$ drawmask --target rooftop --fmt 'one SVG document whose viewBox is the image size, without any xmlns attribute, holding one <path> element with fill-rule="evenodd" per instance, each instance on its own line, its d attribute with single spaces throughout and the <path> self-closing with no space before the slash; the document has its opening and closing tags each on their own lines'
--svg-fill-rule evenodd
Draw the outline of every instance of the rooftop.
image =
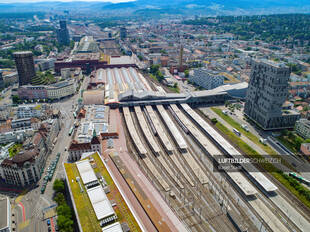
<svg viewBox="0 0 310 232">
<path fill-rule="evenodd" d="M 133 64 L 135 63 L 133 59 L 129 56 L 114 56 L 113 58 L 113 55 L 110 59 L 110 64 Z"/>
<path fill-rule="evenodd" d="M 99 179 L 103 178 L 105 183 L 109 189 L 109 193 L 105 193 L 101 185 L 86 190 L 86 188 L 81 181 L 81 188 L 79 184 L 76 180 L 76 176 L 81 178 L 77 167 L 77 163 L 65 163 L 64 166 L 68 185 L 71 193 L 72 201 L 75 206 L 76 215 L 79 223 L 83 231 L 93 231 L 118 232 L 120 228 L 119 224 L 127 223 L 131 231 L 141 231 L 141 230 L 136 220 L 126 204 L 122 195 L 117 187 L 99 154 L 96 152 L 81 161 L 90 163 L 95 174 Z M 100 225 L 100 221 L 96 218 L 101 218 L 111 213 L 113 210 L 117 216 L 116 224 L 111 224 L 101 228 Z M 112 207 L 108 206 L 108 202 L 116 202 L 116 206 Z M 83 192 L 80 191 L 82 187 Z"/>
<path fill-rule="evenodd" d="M 82 179 L 84 185 L 88 184 L 89 183 L 93 182 L 97 180 L 97 178 L 89 162 L 89 160 L 83 160 L 75 163 Z"/>
</svg>

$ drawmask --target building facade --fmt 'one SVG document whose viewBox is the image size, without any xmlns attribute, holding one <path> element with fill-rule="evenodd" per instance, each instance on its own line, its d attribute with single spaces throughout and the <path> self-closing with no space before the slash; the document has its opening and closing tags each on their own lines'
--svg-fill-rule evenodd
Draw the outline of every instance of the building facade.
<svg viewBox="0 0 310 232">
<path fill-rule="evenodd" d="M 17 109 L 17 113 L 16 114 L 18 119 L 25 118 L 34 118 L 32 117 L 40 118 L 42 115 L 42 106 L 40 105 L 19 105 Z"/>
<path fill-rule="evenodd" d="M 48 86 L 47 89 L 47 98 L 50 99 L 61 99 L 75 94 L 76 90 L 76 85 L 75 81 L 64 81 Z"/>
<path fill-rule="evenodd" d="M 251 74 L 248 87 L 244 112 L 247 116 L 259 125 L 265 130 L 288 128 L 294 127 L 296 121 L 300 118 L 300 114 L 294 111 L 282 109 L 283 103 L 285 102 L 288 95 L 288 82 L 290 74 L 290 69 L 283 64 L 267 60 L 253 60 Z"/>
<path fill-rule="evenodd" d="M 60 44 L 68 46 L 70 43 L 70 39 L 69 32 L 67 28 L 67 22 L 65 20 L 61 20 L 59 23 L 60 27 L 61 28 L 57 29 L 56 34 L 57 32 L 57 40 L 59 44 L 60 42 Z"/>
<path fill-rule="evenodd" d="M 305 139 L 306 139 L 310 138 L 310 121 L 306 119 L 301 119 L 296 122 L 295 129 L 296 133 Z"/>
<path fill-rule="evenodd" d="M 17 52 L 13 53 L 14 59 L 15 57 L 15 62 L 18 73 L 19 81 L 19 86 L 26 85 L 30 83 L 31 83 L 32 78 L 36 76 L 35 68 L 34 63 L 33 55 L 31 51 L 25 51 L 21 52 Z"/>
<path fill-rule="evenodd" d="M 54 70 L 55 64 L 56 59 L 52 58 L 50 59 L 39 59 L 35 60 L 36 65 L 37 64 L 40 71 L 53 70 Z"/>
<path fill-rule="evenodd" d="M 72 141 L 68 150 L 69 154 L 68 160 L 72 162 L 79 160 L 80 160 L 81 157 L 83 153 L 92 152 L 96 152 L 97 150 L 100 154 L 101 152 L 101 145 L 100 141 L 97 136 L 94 135 L 90 143 L 79 143 L 76 141 Z"/>
<path fill-rule="evenodd" d="M 23 144 L 23 150 L 13 157 L 8 157 L 1 161 L 0 166 L 0 179 L 4 182 L 8 184 L 25 187 L 37 182 L 40 179 L 43 172 L 42 171 L 46 163 L 47 157 L 50 152 L 49 148 L 52 148 L 48 144 L 49 139 L 53 140 L 57 134 L 53 135 L 52 129 L 43 125 L 33 137 L 26 140 Z"/>
<path fill-rule="evenodd" d="M 18 88 L 18 95 L 20 99 L 27 100 L 32 100 L 47 99 L 47 91 L 45 86 L 41 85 L 39 86 L 25 85 Z"/>
<path fill-rule="evenodd" d="M 11 126 L 13 130 L 22 130 L 31 129 L 31 118 L 23 118 L 19 119 L 13 119 L 11 122 Z"/>
<path fill-rule="evenodd" d="M 27 85 L 23 86 L 18 89 L 18 95 L 21 99 L 26 100 L 52 99 L 51 100 L 57 99 L 61 99 L 68 96 L 74 95 L 76 91 L 76 82 L 72 80 L 73 81 L 65 81 L 57 83 L 47 86 L 43 85 L 37 86 Z"/>
<path fill-rule="evenodd" d="M 213 89 L 224 84 L 224 76 L 219 74 L 220 73 L 209 70 L 205 68 L 194 69 L 194 75 L 191 75 L 188 80 L 208 90 Z"/>
<path fill-rule="evenodd" d="M 41 164 L 38 159 L 41 152 L 36 148 L 32 148 L 34 149 L 26 150 L 16 155 L 12 158 L 8 158 L 3 161 L 0 166 L 0 175 L 4 182 L 8 184 L 19 186 L 25 186 L 30 185 L 36 182 L 40 179 Z"/>
<path fill-rule="evenodd" d="M 0 133 L 0 144 L 5 144 L 13 142 L 17 142 L 19 143 L 25 140 L 29 133 L 33 132 L 32 128 L 27 130 L 11 131 L 10 132 Z"/>
</svg>

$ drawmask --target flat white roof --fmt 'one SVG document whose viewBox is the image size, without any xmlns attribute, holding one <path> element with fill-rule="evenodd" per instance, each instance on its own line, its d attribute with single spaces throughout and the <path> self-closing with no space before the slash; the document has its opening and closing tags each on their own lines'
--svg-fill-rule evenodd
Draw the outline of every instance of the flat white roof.
<svg viewBox="0 0 310 232">
<path fill-rule="evenodd" d="M 182 149 L 187 149 L 187 144 L 183 137 L 170 117 L 162 105 L 157 105 L 157 108 L 164 120 L 175 139 L 178 144 L 178 146 Z"/>
<path fill-rule="evenodd" d="M 80 175 L 82 179 L 83 184 L 85 185 L 89 183 L 93 182 L 97 180 L 97 178 L 89 162 L 89 160 L 84 160 L 77 162 L 76 165 L 80 174 Z"/>
<path fill-rule="evenodd" d="M 134 64 L 134 63 L 133 59 L 129 56 L 117 56 L 113 57 L 113 55 L 110 59 L 110 64 Z"/>
<path fill-rule="evenodd" d="M 108 226 L 107 226 L 102 229 L 102 232 L 123 232 L 122 228 L 119 222 L 117 222 L 112 224 Z"/>
<path fill-rule="evenodd" d="M 96 215 L 97 219 L 100 220 L 106 218 L 115 214 L 115 213 L 110 202 L 105 193 L 102 187 L 100 185 L 96 187 L 94 187 L 92 188 L 87 190 L 87 193 L 92 205 Z"/>
</svg>

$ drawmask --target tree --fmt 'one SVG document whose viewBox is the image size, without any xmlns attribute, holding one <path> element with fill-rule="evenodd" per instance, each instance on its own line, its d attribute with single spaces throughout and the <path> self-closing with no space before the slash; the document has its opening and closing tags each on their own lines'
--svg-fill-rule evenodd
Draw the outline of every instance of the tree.
<svg viewBox="0 0 310 232">
<path fill-rule="evenodd" d="M 57 208 L 57 213 L 58 215 L 62 215 L 66 217 L 67 218 L 71 219 L 72 215 L 71 208 L 66 204 L 62 204 L 64 205 L 59 205 Z"/>
<path fill-rule="evenodd" d="M 159 67 L 161 66 L 157 65 L 152 65 L 150 68 L 150 73 L 155 74 L 159 71 Z"/>
<path fill-rule="evenodd" d="M 15 95 L 13 95 L 12 98 L 12 100 L 14 104 L 18 104 L 20 101 L 20 100 L 19 96 Z"/>
<path fill-rule="evenodd" d="M 187 68 L 184 72 L 186 78 L 187 77 L 188 79 L 189 75 L 189 70 Z"/>
<path fill-rule="evenodd" d="M 219 121 L 215 118 L 212 118 L 211 121 L 214 125 L 215 124 Z"/>
<path fill-rule="evenodd" d="M 53 190 L 57 193 L 59 193 L 64 192 L 65 188 L 64 183 L 65 182 L 59 179 L 56 179 L 54 182 L 53 186 Z"/>
<path fill-rule="evenodd" d="M 61 193 L 57 193 L 54 199 L 55 201 L 58 205 L 62 205 L 65 204 L 65 198 L 63 194 Z"/>
<path fill-rule="evenodd" d="M 298 151 L 299 150 L 302 143 L 303 143 L 303 139 L 299 137 L 296 137 L 295 140 L 295 147 Z"/>
<path fill-rule="evenodd" d="M 73 232 L 73 221 L 69 218 L 67 218 L 63 215 L 58 215 L 57 223 L 59 228 L 61 232 Z"/>
</svg>

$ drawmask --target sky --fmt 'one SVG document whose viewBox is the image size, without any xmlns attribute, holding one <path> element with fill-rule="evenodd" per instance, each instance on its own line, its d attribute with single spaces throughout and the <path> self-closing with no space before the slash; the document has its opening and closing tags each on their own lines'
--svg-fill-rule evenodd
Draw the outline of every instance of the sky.
<svg viewBox="0 0 310 232">
<path fill-rule="evenodd" d="M 20 4 L 20 2 L 24 3 L 29 2 L 43 2 L 52 1 L 57 2 L 55 1 L 69 2 L 78 1 L 99 2 L 114 2 L 112 3 L 126 2 L 135 1 L 133 0 L 0 0 L 0 3 L 14 3 L 19 2 Z"/>
</svg>

